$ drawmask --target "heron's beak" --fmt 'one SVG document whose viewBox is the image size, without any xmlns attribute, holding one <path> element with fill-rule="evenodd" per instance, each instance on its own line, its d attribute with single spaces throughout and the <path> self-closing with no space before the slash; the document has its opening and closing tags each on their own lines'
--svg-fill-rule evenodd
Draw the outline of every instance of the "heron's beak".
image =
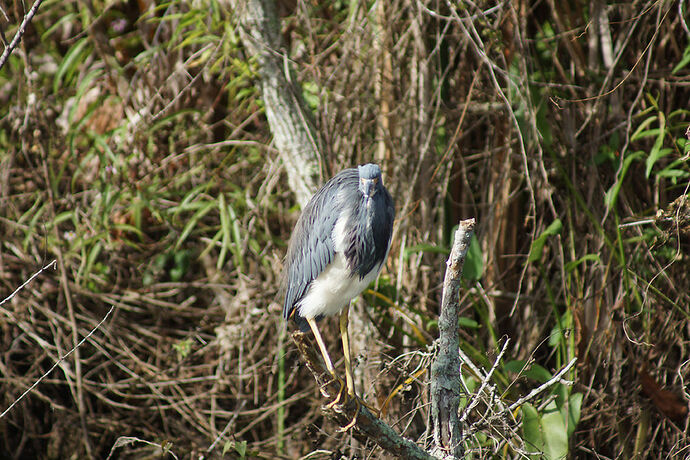
<svg viewBox="0 0 690 460">
<path fill-rule="evenodd" d="M 367 200 L 368 201 L 372 199 L 376 191 L 377 179 L 362 179 L 361 184 L 361 190 Z"/>
</svg>

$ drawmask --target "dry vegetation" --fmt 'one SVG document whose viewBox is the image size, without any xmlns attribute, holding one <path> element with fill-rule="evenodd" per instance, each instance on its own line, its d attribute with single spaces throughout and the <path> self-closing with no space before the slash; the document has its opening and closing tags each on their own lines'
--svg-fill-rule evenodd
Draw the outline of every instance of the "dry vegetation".
<svg viewBox="0 0 690 460">
<path fill-rule="evenodd" d="M 393 249 L 375 289 L 366 292 L 351 315 L 358 387 L 373 407 L 386 406 L 385 420 L 414 441 L 428 442 L 428 382 L 444 266 L 451 230 L 460 218 L 476 217 L 478 238 L 462 297 L 461 350 L 481 369 L 490 369 L 507 336 L 511 339 L 492 376 L 493 401 L 482 399 L 467 416 L 476 427 L 466 446 L 476 457 L 520 458 L 525 452 L 560 452 L 539 433 L 565 438 L 572 458 L 690 458 L 688 419 L 690 368 L 690 239 L 688 129 L 690 121 L 690 14 L 685 1 L 477 1 L 395 0 L 391 2 L 278 2 L 287 54 L 324 144 L 322 171 L 325 178 L 344 167 L 368 161 L 380 162 L 397 210 Z M 4 299 L 43 266 L 56 262 L 0 307 L 0 457 L 46 459 L 167 456 L 182 458 L 300 458 L 385 458 L 380 448 L 355 441 L 322 414 L 316 385 L 284 331 L 278 287 L 285 246 L 298 214 L 264 116 L 253 61 L 243 48 L 232 9 L 222 1 L 45 1 L 0 75 L 0 296 Z M 574 385 L 560 384 L 514 413 L 516 419 L 481 425 L 482 415 L 518 400 L 574 358 L 578 362 L 564 377 Z M 24 14 L 20 0 L 0 5 L 0 26 L 9 41 Z M 340 357 L 335 320 L 324 326 L 334 356 Z M 462 368 L 469 389 L 477 390 L 476 373 Z M 91 331 L 93 335 L 62 360 Z"/>
</svg>

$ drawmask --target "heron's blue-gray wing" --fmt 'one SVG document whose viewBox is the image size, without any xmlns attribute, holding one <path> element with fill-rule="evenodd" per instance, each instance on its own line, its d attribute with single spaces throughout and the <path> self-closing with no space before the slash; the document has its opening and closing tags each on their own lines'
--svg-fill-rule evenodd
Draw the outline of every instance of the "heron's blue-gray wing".
<svg viewBox="0 0 690 460">
<path fill-rule="evenodd" d="M 340 172 L 325 184 L 312 198 L 303 211 L 293 231 L 286 259 L 286 295 L 283 310 L 284 319 L 290 318 L 299 302 L 306 294 L 311 282 L 319 276 L 335 257 L 335 251 L 332 236 L 336 222 L 342 211 L 342 204 L 340 198 L 340 187 L 357 186 L 358 177 L 356 169 L 349 169 Z M 301 329 L 308 328 L 305 321 L 296 316 L 296 320 Z"/>
</svg>

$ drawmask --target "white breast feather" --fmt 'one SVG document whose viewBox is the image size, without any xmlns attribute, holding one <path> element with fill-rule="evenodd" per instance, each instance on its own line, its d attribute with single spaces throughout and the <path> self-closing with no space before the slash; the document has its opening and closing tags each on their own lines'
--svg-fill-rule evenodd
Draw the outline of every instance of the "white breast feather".
<svg viewBox="0 0 690 460">
<path fill-rule="evenodd" d="M 344 255 L 346 227 L 349 216 L 343 214 L 336 222 L 333 233 L 333 242 L 336 253 L 334 259 L 312 283 L 307 293 L 298 304 L 299 314 L 306 318 L 314 318 L 320 315 L 328 316 L 337 314 L 352 299 L 361 293 L 378 275 L 382 267 L 382 263 L 377 265 L 361 280 L 356 272 L 352 277 Z"/>
</svg>

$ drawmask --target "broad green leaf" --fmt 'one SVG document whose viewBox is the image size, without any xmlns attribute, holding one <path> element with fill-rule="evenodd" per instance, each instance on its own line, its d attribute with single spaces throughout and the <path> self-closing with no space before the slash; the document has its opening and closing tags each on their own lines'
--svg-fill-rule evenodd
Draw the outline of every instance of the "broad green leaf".
<svg viewBox="0 0 690 460">
<path fill-rule="evenodd" d="M 522 417 L 522 424 L 523 436 L 528 452 L 536 454 L 532 458 L 539 458 L 539 454 L 544 451 L 544 440 L 541 425 L 541 419 L 536 409 L 530 404 L 526 403 L 521 407 Z"/>
<path fill-rule="evenodd" d="M 572 436 L 578 423 L 579 423 L 583 398 L 583 393 L 574 393 L 569 397 L 568 416 L 568 426 L 567 424 L 568 437 Z"/>
<path fill-rule="evenodd" d="M 547 369 L 542 366 L 537 364 L 533 364 L 524 374 L 528 378 L 534 380 L 538 382 L 543 383 L 549 380 L 553 376 Z"/>
<path fill-rule="evenodd" d="M 520 373 L 524 370 L 526 363 L 524 360 L 512 360 L 503 365 L 503 369 L 508 372 L 516 373 Z"/>
<path fill-rule="evenodd" d="M 546 407 L 541 417 L 541 425 L 544 442 L 544 458 L 555 460 L 567 458 L 568 450 L 568 442 L 567 431 L 563 415 L 557 406 L 556 401 L 551 401 Z"/>
<path fill-rule="evenodd" d="M 518 374 L 541 383 L 548 381 L 553 375 L 545 368 L 537 364 L 532 364 L 526 367 L 526 362 L 523 360 L 512 360 L 504 365 L 504 370 Z"/>
</svg>

